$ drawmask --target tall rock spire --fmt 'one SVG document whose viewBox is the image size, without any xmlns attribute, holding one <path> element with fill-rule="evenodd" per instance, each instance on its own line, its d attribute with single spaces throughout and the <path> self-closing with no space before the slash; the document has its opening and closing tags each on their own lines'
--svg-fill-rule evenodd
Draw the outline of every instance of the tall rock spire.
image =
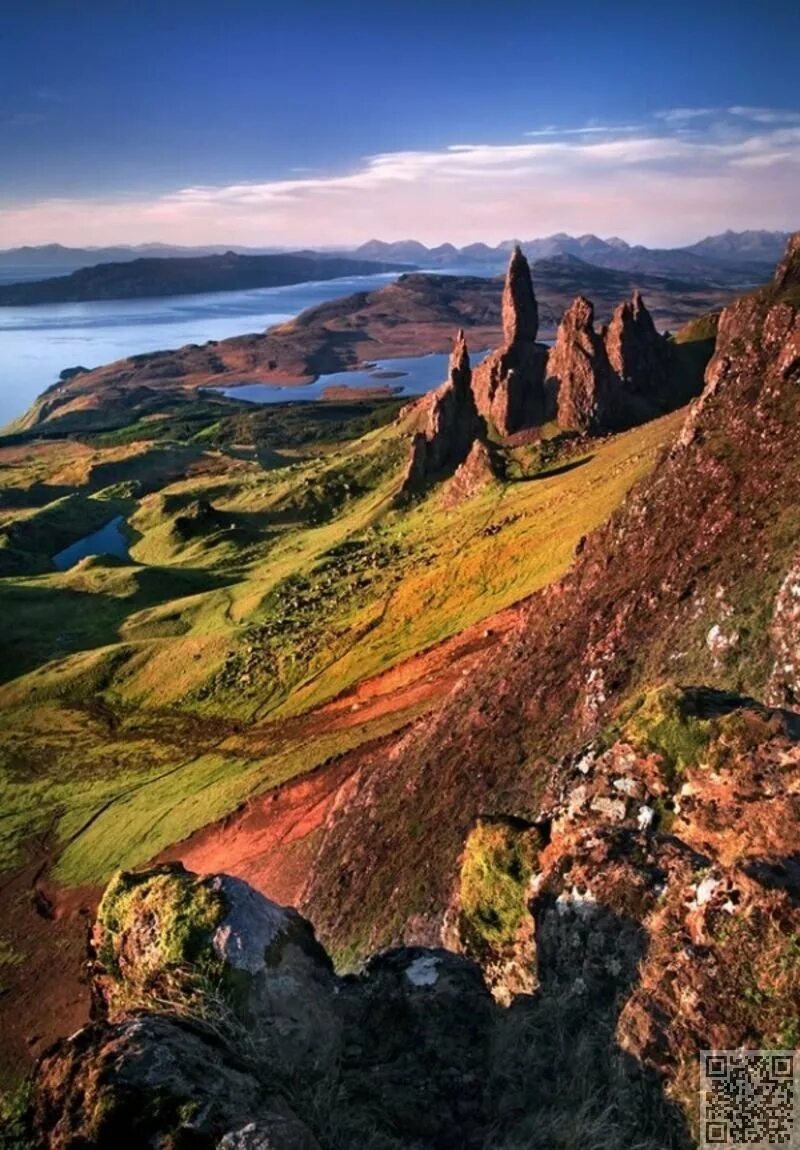
<svg viewBox="0 0 800 1150">
<path fill-rule="evenodd" d="M 474 371 L 472 385 L 478 410 L 504 437 L 524 428 L 540 425 L 544 420 L 544 384 L 546 350 L 535 343 L 538 330 L 538 309 L 529 264 L 518 244 L 511 254 L 505 281 L 502 302 L 504 345 L 489 355 Z"/>
<path fill-rule="evenodd" d="M 509 346 L 517 342 L 535 342 L 538 334 L 538 307 L 534 292 L 529 264 L 518 244 L 512 251 L 506 275 L 502 301 L 502 320 L 505 344 Z"/>
<path fill-rule="evenodd" d="M 477 411 L 471 384 L 472 374 L 464 331 L 459 329 L 450 359 L 448 380 L 428 396 L 421 407 L 424 417 L 419 428 L 413 437 L 408 466 L 402 489 L 405 492 L 422 490 L 431 484 L 452 474 L 468 456 L 475 441 L 485 438 L 485 423 Z"/>
<path fill-rule="evenodd" d="M 558 329 L 556 342 L 549 355 L 548 364 L 548 377 L 558 382 L 558 424 L 563 429 L 592 434 L 606 430 L 613 419 L 614 376 L 609 364 L 603 337 L 594 330 L 594 305 L 585 297 L 579 295 L 564 314 Z"/>
</svg>

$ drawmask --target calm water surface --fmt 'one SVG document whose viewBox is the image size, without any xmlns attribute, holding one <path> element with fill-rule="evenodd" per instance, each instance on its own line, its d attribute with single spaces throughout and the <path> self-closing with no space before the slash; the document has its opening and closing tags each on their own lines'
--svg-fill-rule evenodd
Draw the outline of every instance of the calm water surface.
<svg viewBox="0 0 800 1150">
<path fill-rule="evenodd" d="M 61 571 L 67 570 L 87 556 L 110 555 L 125 560 L 129 558 L 128 544 L 122 529 L 124 521 L 123 516 L 118 516 L 101 528 L 77 541 L 53 556 L 53 563 Z"/>
<path fill-rule="evenodd" d="M 61 370 L 78 365 L 93 368 L 127 356 L 258 331 L 291 318 L 315 304 L 353 293 L 381 287 L 396 278 L 396 274 L 380 274 L 273 288 L 157 299 L 112 301 L 0 308 L 0 427 L 21 415 L 44 389 L 56 381 Z"/>
<path fill-rule="evenodd" d="M 428 355 L 389 359 L 377 361 L 367 369 L 334 373 L 320 376 L 313 384 L 290 387 L 279 387 L 255 384 L 247 384 L 220 389 L 226 396 L 259 404 L 269 404 L 319 399 L 326 387 L 346 385 L 355 389 L 362 388 L 386 387 L 396 394 L 409 396 L 423 394 L 447 380 L 448 353 L 433 353 Z M 480 352 L 472 358 L 476 362 L 484 353 Z M 382 373 L 392 373 L 390 378 Z"/>
</svg>

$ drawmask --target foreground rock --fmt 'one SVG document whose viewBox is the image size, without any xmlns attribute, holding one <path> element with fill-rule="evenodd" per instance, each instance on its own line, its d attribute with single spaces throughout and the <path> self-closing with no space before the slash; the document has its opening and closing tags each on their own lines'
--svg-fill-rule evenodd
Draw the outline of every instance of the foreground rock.
<svg viewBox="0 0 800 1150">
<path fill-rule="evenodd" d="M 796 717 L 714 688 L 653 689 L 621 712 L 596 741 L 559 763 L 538 801 L 536 817 L 481 816 L 467 834 L 456 889 L 442 929 L 450 949 L 404 946 L 373 957 L 358 976 L 336 977 L 308 922 L 226 875 L 196 876 L 176 864 L 114 879 L 103 900 L 94 934 L 97 1021 L 46 1054 L 36 1070 L 32 1118 L 38 1146 L 109 1148 L 134 1135 L 137 1145 L 296 1148 L 376 1146 L 390 1150 L 587 1146 L 601 1121 L 609 1147 L 688 1150 L 696 1133 L 698 1050 L 794 1046 L 800 1007 L 800 874 L 795 859 L 800 812 L 800 751 Z"/>
<path fill-rule="evenodd" d="M 318 1150 L 319 1144 L 281 1096 L 271 1095 L 243 1052 L 238 1054 L 233 1043 L 222 1042 L 202 1017 L 187 1020 L 145 1013 L 128 1016 L 116 1023 L 100 1022 L 90 1025 L 41 1061 L 37 1074 L 32 1120 L 37 1145 L 56 1148 L 157 1146 L 230 1147 L 277 1150 Z"/>
<path fill-rule="evenodd" d="M 331 961 L 317 942 L 310 924 L 293 910 L 273 905 L 240 880 L 227 875 L 196 877 L 178 865 L 168 864 L 142 874 L 120 874 L 111 882 L 100 905 L 93 934 L 95 1002 L 103 1015 L 116 1020 L 132 1009 L 145 1007 L 154 1000 L 181 1004 L 204 996 L 212 983 L 231 1002 L 238 1024 L 258 1030 L 260 1042 L 280 1049 L 282 1062 L 297 1067 L 309 1067 L 323 1058 L 334 1057 L 339 1038 L 331 1001 L 335 983 Z"/>
<path fill-rule="evenodd" d="M 184 1146 L 249 1150 L 314 1150 L 318 1145 L 461 1148 L 482 1146 L 487 1123 L 486 1090 L 494 1007 L 477 967 L 465 958 L 441 950 L 401 949 L 375 958 L 358 978 L 337 978 L 309 923 L 291 909 L 277 906 L 239 880 L 226 875 L 196 876 L 175 863 L 141 873 L 117 875 L 105 893 L 93 934 L 95 1022 L 44 1055 L 37 1068 L 31 1120 L 35 1145 L 46 1147 Z"/>
<path fill-rule="evenodd" d="M 523 428 L 538 426 L 544 421 L 544 373 L 547 351 L 536 343 L 538 331 L 538 308 L 528 263 L 518 245 L 513 251 L 506 276 L 502 300 L 503 346 L 488 356 L 474 371 L 472 384 L 477 408 L 486 421 L 494 426 L 502 436 L 509 435 Z"/>
</svg>

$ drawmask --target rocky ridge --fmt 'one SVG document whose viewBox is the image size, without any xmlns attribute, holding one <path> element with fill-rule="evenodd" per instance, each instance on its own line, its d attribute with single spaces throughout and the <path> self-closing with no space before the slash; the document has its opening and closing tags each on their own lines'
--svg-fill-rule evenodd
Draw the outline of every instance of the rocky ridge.
<svg viewBox="0 0 800 1150">
<path fill-rule="evenodd" d="M 789 286 L 776 284 L 727 308 L 720 321 L 716 353 L 706 373 L 706 390 L 687 415 L 681 434 L 651 477 L 635 490 L 608 524 L 585 540 L 568 576 L 518 608 L 515 625 L 484 666 L 454 691 L 438 712 L 388 744 L 372 764 L 361 760 L 357 778 L 327 824 L 303 898 L 303 910 L 313 915 L 322 939 L 333 946 L 357 936 L 369 947 L 402 940 L 418 943 L 439 940 L 470 825 L 489 811 L 536 822 L 554 755 L 573 753 L 605 730 L 616 710 L 656 683 L 696 683 L 793 706 L 799 690 L 793 628 L 800 478 L 797 383 L 800 378 L 800 315 Z M 425 863 L 419 864 L 419 841 L 425 841 Z M 365 890 L 371 891 L 368 910 L 361 905 Z"/>
</svg>

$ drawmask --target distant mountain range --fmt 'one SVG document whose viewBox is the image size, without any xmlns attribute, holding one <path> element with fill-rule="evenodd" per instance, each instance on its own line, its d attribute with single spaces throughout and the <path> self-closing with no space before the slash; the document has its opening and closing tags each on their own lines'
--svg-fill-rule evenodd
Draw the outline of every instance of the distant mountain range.
<svg viewBox="0 0 800 1150">
<path fill-rule="evenodd" d="M 146 257 L 170 258 L 175 257 L 194 257 L 224 254 L 232 250 L 240 254 L 272 254 L 291 249 L 265 246 L 250 248 L 231 245 L 182 246 L 157 243 L 103 247 L 76 248 L 56 243 L 38 246 L 23 246 L 0 250 L 0 268 L 63 269 L 70 271 L 102 263 L 127 262 Z"/>
<path fill-rule="evenodd" d="M 677 276 L 722 286 L 757 283 L 767 278 L 785 248 L 789 233 L 765 231 L 725 232 L 681 248 L 653 249 L 640 245 L 631 245 L 618 237 L 601 238 L 591 233 L 575 237 L 562 233 L 528 241 L 508 240 L 493 247 L 479 242 L 459 249 L 448 243 L 429 248 L 415 240 L 389 242 L 371 240 L 353 251 L 352 255 L 369 260 L 396 260 L 426 267 L 444 268 L 466 264 L 483 264 L 498 271 L 503 268 L 514 245 L 518 242 L 531 262 L 560 256 L 575 257 L 585 262 L 611 269 L 652 275 Z"/>
<path fill-rule="evenodd" d="M 49 303 L 159 297 L 274 287 L 319 280 L 405 270 L 405 264 L 369 261 L 348 256 L 332 256 L 307 253 L 244 255 L 229 251 L 225 254 L 187 257 L 145 258 L 81 268 L 67 275 L 0 285 L 0 306 L 25 306 Z"/>
<path fill-rule="evenodd" d="M 448 242 L 431 248 L 415 240 L 389 242 L 373 239 L 353 250 L 301 251 L 214 246 L 184 247 L 161 244 L 99 248 L 71 248 L 56 244 L 0 250 L 0 303 L 26 303 L 153 296 L 254 287 L 301 281 L 297 278 L 274 279 L 264 263 L 260 274 L 254 264 L 241 263 L 236 274 L 230 268 L 230 259 L 308 260 L 305 278 L 325 279 L 380 270 L 432 269 L 462 273 L 497 274 L 503 272 L 516 239 L 493 246 L 478 242 L 459 248 Z M 590 233 L 575 237 L 564 233 L 520 242 L 530 262 L 559 258 L 635 275 L 674 278 L 713 288 L 738 289 L 756 285 L 768 279 L 786 244 L 788 232 L 760 231 L 722 232 L 685 247 L 660 249 L 630 244 L 617 236 L 602 238 Z M 358 261 L 360 270 L 341 270 L 344 261 Z M 136 273 L 123 269 L 135 263 Z"/>
</svg>

